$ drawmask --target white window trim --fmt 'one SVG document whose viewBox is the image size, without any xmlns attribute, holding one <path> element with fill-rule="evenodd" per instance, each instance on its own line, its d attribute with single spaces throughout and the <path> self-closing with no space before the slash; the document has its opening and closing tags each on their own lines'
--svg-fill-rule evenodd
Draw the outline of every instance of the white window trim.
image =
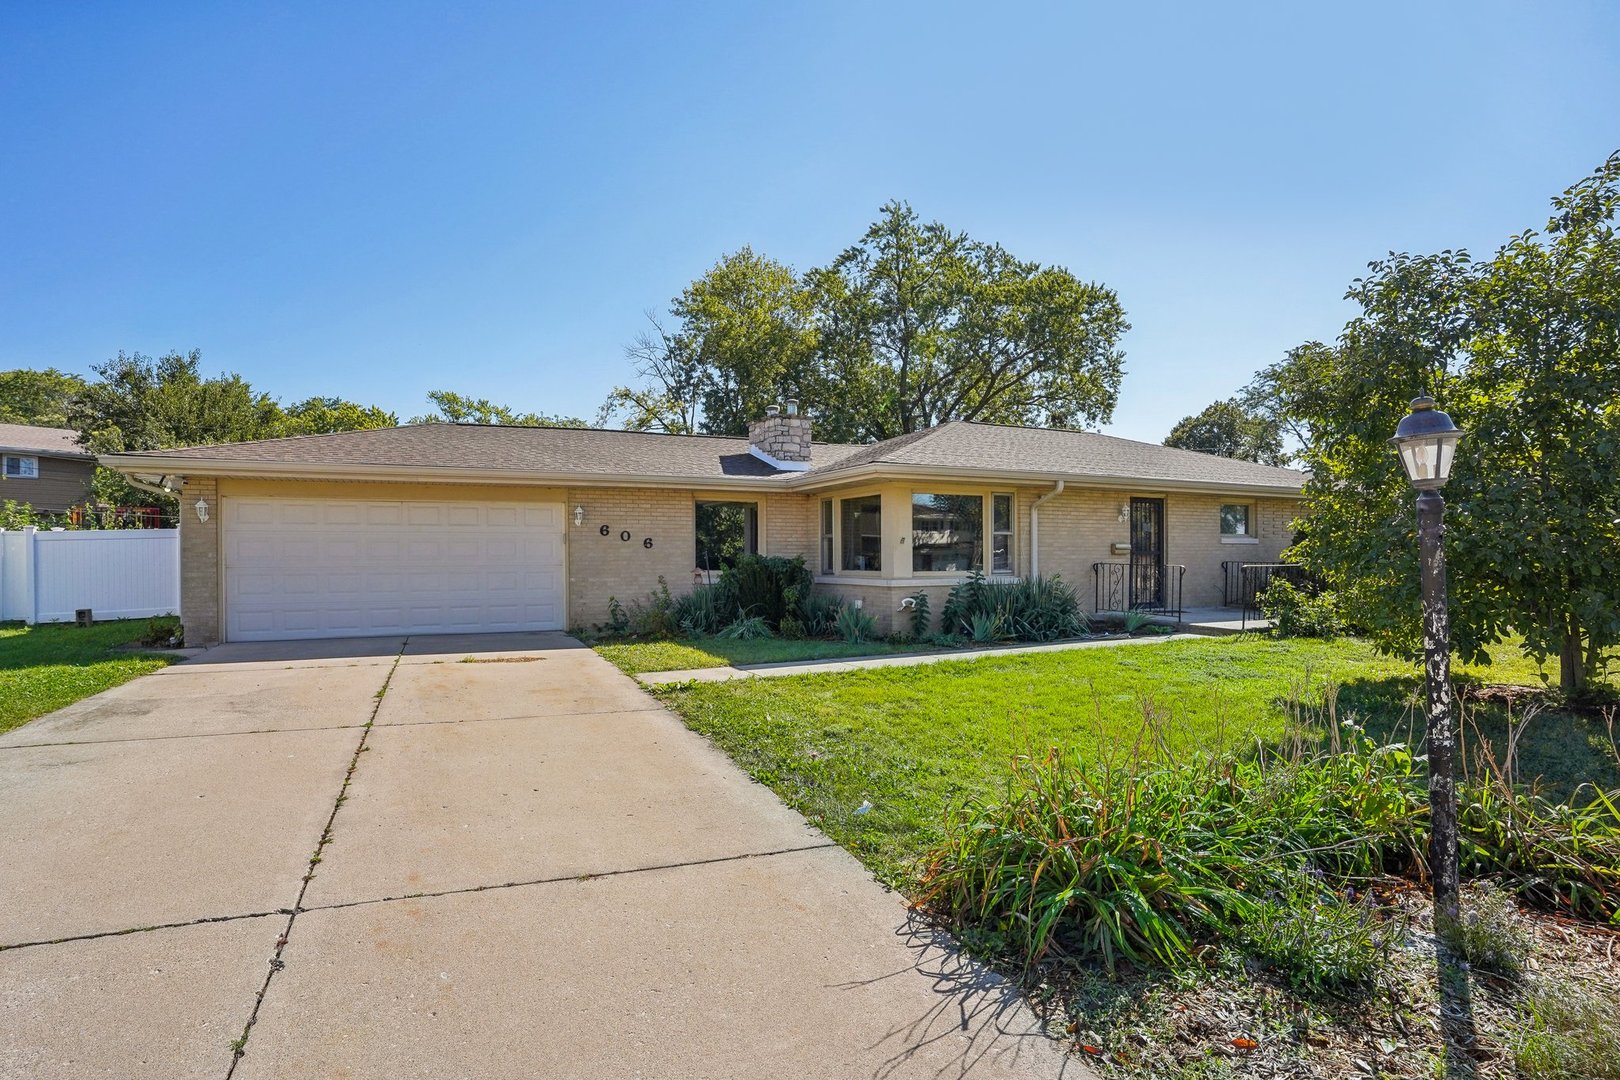
<svg viewBox="0 0 1620 1080">
<path fill-rule="evenodd" d="M 843 504 L 847 501 L 875 498 L 879 500 L 879 515 L 880 561 L 886 561 L 887 555 L 882 549 L 883 538 L 883 504 L 881 490 L 867 490 L 832 496 L 834 507 L 834 575 L 847 578 L 882 579 L 885 571 L 881 568 L 873 570 L 853 570 L 844 568 Z"/>
<path fill-rule="evenodd" d="M 39 480 L 39 459 L 38 455 L 13 454 L 7 453 L 0 460 L 0 475 L 6 480 Z M 31 464 L 31 471 L 13 473 L 6 466 L 13 461 Z"/>
<path fill-rule="evenodd" d="M 902 541 L 906 548 L 905 561 L 911 564 L 910 574 L 920 583 L 942 583 L 942 579 L 966 576 L 974 571 L 951 570 L 927 571 L 915 569 L 912 555 L 915 514 L 915 496 L 920 495 L 978 495 L 981 500 L 981 521 L 980 544 L 982 552 L 982 562 L 988 562 L 990 557 L 989 542 L 993 540 L 993 534 L 988 526 L 993 525 L 993 495 L 1010 493 L 1004 491 L 991 493 L 980 491 L 954 489 L 949 485 L 911 489 L 907 496 L 910 512 Z M 985 564 L 976 569 L 988 579 L 995 576 L 1008 577 L 1013 571 L 994 576 Z M 1016 516 L 1016 502 L 1013 510 Z"/>
<path fill-rule="evenodd" d="M 1221 508 L 1240 506 L 1244 508 L 1246 512 L 1244 522 L 1246 531 L 1242 533 L 1227 533 L 1221 528 L 1223 523 L 1218 510 L 1217 527 L 1221 543 L 1258 543 L 1258 539 L 1253 532 L 1255 513 L 1255 506 L 1251 503 L 1222 503 Z"/>
</svg>

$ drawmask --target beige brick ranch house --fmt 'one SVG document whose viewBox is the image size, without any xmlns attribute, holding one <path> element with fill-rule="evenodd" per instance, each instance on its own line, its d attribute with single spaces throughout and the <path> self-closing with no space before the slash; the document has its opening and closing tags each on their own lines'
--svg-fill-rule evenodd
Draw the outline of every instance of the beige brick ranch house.
<svg viewBox="0 0 1620 1080">
<path fill-rule="evenodd" d="M 731 549 L 805 558 L 821 587 L 863 605 L 886 632 L 898 625 L 902 598 L 926 588 L 937 613 L 949 588 L 975 569 L 994 577 L 1062 575 L 1091 609 L 1202 607 L 1222 603 L 1224 563 L 1275 561 L 1290 542 L 1304 476 L 1299 472 L 1090 433 L 956 422 L 861 446 L 811 442 L 811 421 L 790 404 L 751 424 L 748 439 L 597 430 L 430 424 L 111 456 L 104 463 L 181 499 L 182 616 L 189 643 L 399 633 L 585 628 L 606 621 L 609 597 L 643 598 L 663 577 L 677 594 L 713 570 L 713 557 L 700 550 L 700 519 L 721 504 L 734 531 Z"/>
</svg>

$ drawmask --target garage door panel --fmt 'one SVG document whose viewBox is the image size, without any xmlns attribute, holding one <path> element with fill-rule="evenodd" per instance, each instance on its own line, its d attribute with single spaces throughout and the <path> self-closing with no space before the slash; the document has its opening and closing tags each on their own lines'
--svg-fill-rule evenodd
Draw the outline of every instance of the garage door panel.
<svg viewBox="0 0 1620 1080">
<path fill-rule="evenodd" d="M 453 502 L 226 498 L 222 508 L 227 637 L 233 640 L 448 631 L 562 629 L 564 609 L 563 507 L 556 504 L 488 504 Z"/>
</svg>

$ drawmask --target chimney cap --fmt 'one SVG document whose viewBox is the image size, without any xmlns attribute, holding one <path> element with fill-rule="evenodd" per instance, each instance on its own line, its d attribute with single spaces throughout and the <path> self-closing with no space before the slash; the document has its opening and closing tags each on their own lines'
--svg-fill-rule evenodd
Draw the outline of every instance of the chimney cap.
<svg viewBox="0 0 1620 1080">
<path fill-rule="evenodd" d="M 767 417 L 776 417 L 779 412 L 779 406 L 774 404 L 766 406 L 765 413 Z"/>
<path fill-rule="evenodd" d="M 799 412 L 799 400 L 794 397 L 790 397 L 785 400 L 785 412 L 787 416 L 797 416 Z"/>
</svg>

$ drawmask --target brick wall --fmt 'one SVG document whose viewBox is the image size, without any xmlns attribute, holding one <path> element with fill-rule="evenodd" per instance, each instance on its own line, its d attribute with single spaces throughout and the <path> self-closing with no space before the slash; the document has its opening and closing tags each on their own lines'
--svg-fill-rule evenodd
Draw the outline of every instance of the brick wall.
<svg viewBox="0 0 1620 1080">
<path fill-rule="evenodd" d="M 180 614 L 187 646 L 205 646 L 221 641 L 219 502 L 217 483 L 213 478 L 187 478 L 179 498 L 180 562 Z M 205 500 L 210 506 L 209 521 L 199 522 L 194 506 L 199 499 Z"/>
</svg>

